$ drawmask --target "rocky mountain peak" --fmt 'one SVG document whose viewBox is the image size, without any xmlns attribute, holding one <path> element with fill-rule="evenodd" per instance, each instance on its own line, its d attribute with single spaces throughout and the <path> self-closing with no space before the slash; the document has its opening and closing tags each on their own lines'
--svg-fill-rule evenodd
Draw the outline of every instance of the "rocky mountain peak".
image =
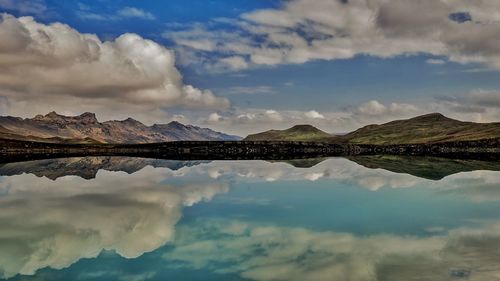
<svg viewBox="0 0 500 281">
<path fill-rule="evenodd" d="M 132 118 L 128 118 L 124 120 L 107 121 L 102 123 L 97 120 L 95 114 L 90 112 L 86 112 L 76 116 L 68 116 L 60 115 L 54 111 L 44 115 L 38 115 L 31 119 L 25 119 L 14 117 L 5 116 L 5 117 L 0 116 L 0 126 L 17 134 L 24 136 L 43 138 L 75 139 L 81 142 L 88 139 L 108 143 L 153 143 L 180 140 L 232 140 L 241 138 L 213 131 L 209 129 L 187 126 L 175 121 L 167 124 L 157 124 L 150 127 Z"/>
<path fill-rule="evenodd" d="M 65 116 L 57 114 L 55 111 L 51 111 L 53 112 L 50 112 L 45 115 L 40 115 L 42 114 L 37 115 L 32 119 L 30 120 L 41 121 L 57 121 L 63 119 Z"/>
<path fill-rule="evenodd" d="M 168 123 L 168 124 L 169 127 L 182 128 L 186 126 L 181 123 L 177 121 L 172 121 Z"/>
<path fill-rule="evenodd" d="M 63 116 L 58 114 L 54 111 L 52 111 L 45 115 L 45 117 L 52 118 L 62 117 Z"/>
<path fill-rule="evenodd" d="M 86 123 L 98 123 L 98 121 L 95 114 L 94 113 L 86 112 L 77 117 Z"/>
<path fill-rule="evenodd" d="M 130 117 L 120 122 L 124 123 L 128 125 L 139 126 L 145 126 L 144 124 Z"/>
</svg>

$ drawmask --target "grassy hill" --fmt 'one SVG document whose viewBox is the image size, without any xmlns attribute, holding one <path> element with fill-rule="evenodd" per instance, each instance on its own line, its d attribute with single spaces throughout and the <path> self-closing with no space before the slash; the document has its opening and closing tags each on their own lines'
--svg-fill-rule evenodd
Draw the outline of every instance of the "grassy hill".
<svg viewBox="0 0 500 281">
<path fill-rule="evenodd" d="M 313 126 L 309 125 L 297 125 L 285 130 L 271 130 L 260 133 L 254 134 L 248 136 L 243 140 L 248 141 L 271 141 L 269 140 L 278 141 L 327 141 L 333 138 L 333 136 Z"/>
<path fill-rule="evenodd" d="M 492 138 L 500 138 L 500 123 L 484 123 L 464 122 L 448 118 L 438 113 L 432 113 L 405 120 L 399 120 L 379 125 L 368 125 L 341 137 L 343 142 L 358 144 L 396 144 L 419 143 L 431 143 L 451 141 L 461 141 L 476 140 Z"/>
<path fill-rule="evenodd" d="M 272 140 L 281 141 L 319 141 L 339 143 L 368 144 L 388 145 L 393 144 L 412 144 L 433 143 L 455 141 L 468 141 L 485 139 L 500 138 L 500 123 L 479 123 L 458 121 L 444 116 L 438 113 L 432 113 L 404 120 L 398 120 L 378 125 L 369 125 L 342 136 L 337 136 L 331 135 L 310 125 L 298 125 L 286 130 L 271 130 L 256 134 L 250 135 L 243 140 L 256 141 Z"/>
</svg>

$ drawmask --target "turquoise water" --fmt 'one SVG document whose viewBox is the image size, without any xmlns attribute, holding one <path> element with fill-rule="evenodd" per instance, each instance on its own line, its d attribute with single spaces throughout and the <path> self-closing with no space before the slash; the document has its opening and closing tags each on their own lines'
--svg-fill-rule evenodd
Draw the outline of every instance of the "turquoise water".
<svg viewBox="0 0 500 281">
<path fill-rule="evenodd" d="M 314 280 L 500 280 L 500 172 L 481 170 L 462 172 L 458 169 L 441 179 L 428 179 L 422 171 L 414 172 L 421 177 L 377 168 L 367 168 L 343 158 L 323 159 L 305 164 L 258 161 L 207 161 L 187 162 L 115 157 L 89 157 L 0 164 L 0 277 L 9 280 Z M 444 170 L 458 163 L 451 161 L 442 164 Z"/>
</svg>

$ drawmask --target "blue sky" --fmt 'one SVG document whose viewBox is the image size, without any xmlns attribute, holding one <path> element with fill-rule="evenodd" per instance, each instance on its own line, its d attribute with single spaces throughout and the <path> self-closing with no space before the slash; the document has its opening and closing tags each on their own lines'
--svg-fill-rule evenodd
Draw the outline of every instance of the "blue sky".
<svg viewBox="0 0 500 281">
<path fill-rule="evenodd" d="M 156 51 L 167 56 L 164 69 L 157 71 L 154 54 L 139 67 L 131 56 L 142 57 L 141 52 L 149 52 L 135 44 L 133 53 L 120 54 L 109 63 L 102 53 L 84 58 L 78 53 L 67 61 L 79 63 L 97 58 L 103 63 L 97 71 L 111 72 L 128 58 L 137 68 L 138 74 L 132 76 L 150 79 L 153 73 L 163 77 L 155 92 L 146 86 L 141 93 L 136 86 L 122 90 L 132 80 L 120 76 L 110 85 L 102 86 L 103 81 L 95 81 L 87 77 L 75 82 L 68 82 L 66 94 L 53 96 L 54 85 L 42 82 L 28 86 L 20 93 L 12 93 L 21 87 L 0 86 L 0 96 L 4 101 L 0 113 L 24 116 L 54 110 L 68 114 L 78 114 L 85 111 L 95 111 L 101 120 L 125 118 L 127 114 L 146 123 L 159 123 L 174 120 L 222 129 L 234 133 L 244 134 L 270 128 L 283 128 L 298 123 L 311 123 L 329 132 L 343 132 L 365 125 L 437 111 L 459 119 L 485 122 L 500 120 L 500 74 L 500 55 L 494 35 L 500 36 L 500 21 L 492 10 L 499 7 L 494 2 L 472 5 L 466 1 L 457 1 L 452 4 L 442 1 L 373 1 L 371 6 L 365 1 L 299 0 L 283 1 L 275 0 L 161 1 L 145 0 L 141 1 L 123 0 L 110 1 L 0 0 L 0 10 L 17 20 L 21 16 L 33 16 L 38 29 L 53 29 L 53 22 L 67 24 L 73 34 L 96 34 L 102 46 L 114 42 L 124 34 L 140 35 L 139 45 L 150 40 L 155 44 Z M 50 35 L 50 42 L 36 43 L 58 46 L 52 54 L 43 53 L 46 59 L 57 60 L 61 54 L 80 44 L 87 46 L 88 42 L 70 42 L 60 30 Z M 28 69 L 20 69 L 15 74 L 26 76 L 34 70 L 34 66 Z M 94 73 L 93 65 L 74 65 Z M 116 101 L 120 104 L 110 108 L 105 103 Z M 96 85 L 92 92 L 80 89 Z M 54 72 L 55 81 L 64 79 Z M 55 100 L 41 105 L 39 100 Z M 9 28 L 4 17 L 3 29 Z M 118 91 L 128 92 L 118 97 Z M 418 16 L 417 9 L 426 15 Z M 119 53 L 124 48 L 116 47 Z"/>
</svg>

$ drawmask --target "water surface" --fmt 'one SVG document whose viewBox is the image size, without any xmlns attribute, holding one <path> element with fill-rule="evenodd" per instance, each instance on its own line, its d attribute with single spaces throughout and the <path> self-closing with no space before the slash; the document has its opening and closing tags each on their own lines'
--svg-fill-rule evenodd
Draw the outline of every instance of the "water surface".
<svg viewBox="0 0 500 281">
<path fill-rule="evenodd" d="M 349 159 L 338 158 L 296 160 L 285 162 L 250 161 L 178 161 L 117 157 L 95 157 L 54 159 L 0 164 L 0 278 L 11 280 L 385 280 L 500 280 L 500 173 L 496 162 L 372 156 Z"/>
</svg>

